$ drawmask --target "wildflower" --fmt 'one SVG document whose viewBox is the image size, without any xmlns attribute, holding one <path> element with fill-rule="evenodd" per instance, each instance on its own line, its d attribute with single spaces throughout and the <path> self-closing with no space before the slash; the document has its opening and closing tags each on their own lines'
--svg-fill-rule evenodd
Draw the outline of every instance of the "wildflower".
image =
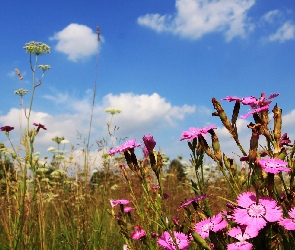
<svg viewBox="0 0 295 250">
<path fill-rule="evenodd" d="M 110 200 L 111 206 L 114 207 L 118 205 L 119 204 L 125 205 L 129 203 L 131 201 L 127 200 Z"/>
<path fill-rule="evenodd" d="M 147 148 L 145 147 L 144 146 L 143 151 L 144 157 L 149 157 L 149 152 Z"/>
<path fill-rule="evenodd" d="M 46 150 L 49 152 L 51 152 L 55 151 L 55 148 L 54 147 L 50 147 Z"/>
<path fill-rule="evenodd" d="M 14 94 L 21 96 L 21 97 L 25 95 L 28 91 L 28 90 L 21 88 L 19 89 L 15 91 L 14 90 Z"/>
<path fill-rule="evenodd" d="M 123 111 L 117 108 L 109 107 L 105 109 L 105 112 L 109 113 L 113 115 L 117 113 L 121 113 Z"/>
<path fill-rule="evenodd" d="M 63 141 L 62 139 L 60 143 L 62 144 L 66 144 L 70 142 L 69 141 L 65 139 Z"/>
<path fill-rule="evenodd" d="M 126 244 L 123 245 L 123 250 L 130 250 L 129 246 Z"/>
<path fill-rule="evenodd" d="M 43 72 L 44 74 L 45 71 L 50 69 L 51 68 L 50 65 L 38 65 L 38 69 L 39 67 Z"/>
<path fill-rule="evenodd" d="M 175 245 L 176 243 L 180 250 L 184 249 L 188 249 L 190 245 L 190 243 L 188 239 L 188 236 L 183 233 L 174 231 L 173 232 L 175 239 L 176 242 L 173 241 L 173 239 L 170 234 L 166 231 L 164 231 L 161 237 L 159 237 L 158 241 L 157 241 L 159 245 L 165 249 L 170 250 L 175 250 L 177 249 Z"/>
<path fill-rule="evenodd" d="M 291 141 L 287 135 L 287 133 L 284 133 L 281 137 L 279 141 L 279 146 L 281 147 L 285 145 L 286 146 L 293 146 L 291 143 L 290 145 Z"/>
<path fill-rule="evenodd" d="M 209 232 L 211 231 L 216 232 L 223 229 L 227 226 L 227 223 L 223 218 L 221 213 L 219 213 L 211 218 L 207 218 L 195 224 L 194 228 L 195 232 L 196 232 L 204 239 L 208 237 L 209 237 Z"/>
<path fill-rule="evenodd" d="M 180 206 L 179 206 L 177 210 L 181 210 L 180 209 L 189 205 L 192 203 L 193 203 L 199 200 L 204 198 L 208 198 L 210 196 L 206 195 L 199 195 L 201 196 L 197 196 L 187 201 Z"/>
<path fill-rule="evenodd" d="M 283 226 L 286 230 L 295 230 L 295 207 L 293 208 L 288 212 L 290 213 L 288 213 L 291 218 L 284 218 L 280 220 L 282 221 L 279 221 L 279 225 Z"/>
<path fill-rule="evenodd" d="M 149 135 L 144 135 L 143 138 L 144 143 L 147 149 L 150 154 L 153 153 L 153 150 L 156 144 L 156 142 L 153 138 L 153 136 Z"/>
<path fill-rule="evenodd" d="M 242 98 L 227 96 L 226 98 L 222 98 L 222 100 L 226 100 L 230 102 L 234 101 L 238 101 L 242 103 L 244 105 L 248 105 L 250 106 L 252 110 L 246 114 L 241 116 L 242 119 L 244 119 L 248 117 L 249 115 L 263 111 L 269 109 L 269 106 L 272 101 L 270 100 L 280 95 L 277 93 L 272 94 L 267 98 L 265 98 L 265 93 L 262 93 L 260 99 L 258 99 L 252 96 L 248 97 Z"/>
<path fill-rule="evenodd" d="M 248 250 L 252 249 L 252 244 L 245 241 L 248 239 L 256 237 L 258 235 L 258 231 L 253 228 L 254 227 L 250 227 L 246 226 L 248 227 L 235 227 L 228 231 L 228 235 L 235 238 L 239 240 L 240 241 L 230 244 L 228 244 L 227 247 L 228 250 L 237 250 L 241 249 L 244 250 Z"/>
<path fill-rule="evenodd" d="M 23 47 L 26 51 L 26 52 L 31 54 L 38 55 L 46 54 L 50 53 L 50 47 L 44 43 L 40 42 L 36 42 L 32 41 L 33 42 L 26 43 L 24 47 Z"/>
<path fill-rule="evenodd" d="M 131 211 L 136 209 L 133 207 L 124 207 L 123 211 L 126 213 L 130 212 Z"/>
<path fill-rule="evenodd" d="M 4 133 L 9 133 L 10 131 L 14 129 L 14 127 L 8 126 L 4 126 L 0 128 L 0 130 L 6 132 Z"/>
<path fill-rule="evenodd" d="M 138 240 L 146 236 L 146 231 L 142 228 L 139 226 L 135 226 L 135 232 L 134 230 L 131 234 L 131 238 L 134 240 Z"/>
<path fill-rule="evenodd" d="M 38 123 L 33 123 L 34 126 L 38 127 L 37 130 L 38 133 L 41 127 L 43 130 L 47 130 L 47 128 L 45 127 L 46 126 L 39 123 L 37 124 Z"/>
<path fill-rule="evenodd" d="M 134 140 L 129 140 L 127 141 L 123 144 L 117 148 L 116 149 L 112 149 L 107 153 L 110 155 L 112 155 L 120 152 L 124 152 L 130 149 L 134 149 L 133 148 L 141 146 L 141 143 L 136 144 L 136 139 L 132 139 Z"/>
<path fill-rule="evenodd" d="M 189 128 L 189 131 L 183 131 L 182 135 L 180 141 L 187 139 L 188 140 L 193 140 L 193 139 L 198 137 L 198 135 L 202 135 L 204 138 L 206 134 L 207 134 L 210 129 L 216 129 L 215 125 L 213 125 L 203 128 L 195 128 L 193 127 Z"/>
<path fill-rule="evenodd" d="M 269 158 L 265 159 L 259 159 L 257 160 L 262 169 L 266 172 L 276 174 L 282 171 L 286 172 L 290 172 L 291 170 L 290 168 L 286 168 L 286 167 L 288 164 L 288 162 L 286 162 L 280 159 L 274 158 Z"/>
<path fill-rule="evenodd" d="M 152 232 L 150 233 L 152 238 L 156 238 L 160 236 L 156 233 L 154 232 Z"/>
<path fill-rule="evenodd" d="M 248 191 L 243 193 L 239 195 L 237 200 L 238 206 L 233 212 L 233 217 L 235 221 L 239 224 L 243 225 L 252 226 L 254 229 L 259 230 L 265 227 L 267 221 L 270 222 L 275 222 L 280 219 L 282 215 L 282 209 L 278 206 L 276 201 L 269 197 L 263 197 L 258 199 L 256 204 L 256 194 Z"/>
</svg>

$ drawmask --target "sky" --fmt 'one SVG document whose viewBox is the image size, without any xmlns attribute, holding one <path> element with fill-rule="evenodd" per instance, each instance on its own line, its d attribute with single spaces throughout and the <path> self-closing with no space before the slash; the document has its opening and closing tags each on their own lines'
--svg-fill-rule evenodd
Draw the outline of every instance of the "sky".
<svg viewBox="0 0 295 250">
<path fill-rule="evenodd" d="M 20 137 L 20 119 L 25 120 L 18 96 L 13 92 L 21 87 L 30 91 L 24 98 L 24 108 L 29 107 L 32 90 L 32 73 L 30 69 L 29 56 L 23 48 L 27 42 L 36 41 L 45 43 L 51 47 L 51 54 L 39 56 L 38 64 L 49 64 L 51 69 L 46 72 L 42 84 L 36 88 L 31 122 L 44 124 L 48 130 L 40 132 L 36 138 L 35 149 L 45 155 L 51 155 L 46 151 L 49 146 L 55 146 L 51 139 L 56 136 L 63 136 L 78 150 L 82 148 L 83 141 L 88 135 L 95 82 L 97 85 L 91 133 L 92 157 L 98 156 L 96 140 L 110 139 L 107 135 L 107 125 L 112 117 L 104 109 L 111 107 L 118 108 L 123 111 L 112 118 L 111 131 L 116 127 L 117 146 L 125 141 L 119 138 L 137 139 L 141 143 L 143 134 L 152 134 L 157 142 L 156 149 L 162 151 L 171 159 L 180 156 L 189 159 L 190 152 L 186 141 L 180 141 L 181 133 L 192 127 L 202 128 L 216 123 L 216 132 L 221 142 L 221 149 L 230 157 L 241 154 L 217 117 L 211 117 L 214 110 L 211 102 L 212 96 L 219 100 L 230 118 L 234 104 L 220 100 L 227 96 L 245 97 L 250 96 L 260 97 L 263 92 L 268 96 L 273 93 L 280 93 L 271 104 L 270 113 L 276 102 L 283 111 L 283 132 L 287 132 L 291 140 L 295 139 L 294 127 L 295 123 L 294 87 L 295 75 L 295 2 L 291 0 L 278 1 L 248 0 L 122 0 L 46 1 L 11 1 L 3 0 L 0 4 L 0 31 L 2 35 L 0 42 L 0 126 L 13 126 L 16 130 L 9 132 L 13 145 L 19 145 Z M 254 120 L 250 117 L 246 119 L 238 119 L 238 131 L 244 147 L 248 150 L 251 132 L 246 125 Z M 0 133 L 0 140 L 9 148 L 9 143 L 4 133 Z M 240 115 L 249 112 L 249 106 L 241 106 Z M 96 25 L 101 28 L 101 41 L 97 40 Z M 24 77 L 20 82 L 14 68 L 18 68 Z M 37 80 L 41 75 L 41 71 L 37 72 Z M 141 155 L 139 148 L 136 154 Z"/>
</svg>

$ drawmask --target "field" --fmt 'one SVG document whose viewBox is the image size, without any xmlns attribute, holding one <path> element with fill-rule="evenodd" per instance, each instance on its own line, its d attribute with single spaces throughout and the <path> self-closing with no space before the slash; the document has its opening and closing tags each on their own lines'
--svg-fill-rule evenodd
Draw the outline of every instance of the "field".
<svg viewBox="0 0 295 250">
<path fill-rule="evenodd" d="M 229 158 L 220 150 L 220 144 L 213 125 L 203 128 L 190 128 L 182 133 L 181 140 L 188 145 L 191 156 L 190 163 L 183 162 L 181 158 L 169 160 L 163 152 L 155 150 L 156 138 L 148 134 L 137 140 L 128 140 L 120 146 L 110 147 L 109 141 L 115 142 L 111 123 L 108 124 L 107 136 L 100 141 L 100 152 L 102 152 L 102 163 L 100 169 L 93 169 L 91 165 L 89 139 L 81 153 L 83 161 L 77 161 L 70 152 L 66 155 L 61 145 L 69 143 L 62 137 L 51 138 L 57 146 L 48 149 L 53 155 L 52 159 L 47 158 L 45 162 L 40 160 L 38 150 L 33 147 L 39 133 L 46 133 L 46 126 L 30 119 L 36 88 L 42 87 L 42 81 L 50 65 L 38 65 L 38 56 L 50 53 L 50 48 L 44 43 L 31 42 L 26 44 L 24 48 L 30 55 L 30 66 L 32 73 L 32 87 L 29 109 L 24 109 L 26 124 L 22 129 L 20 145 L 14 145 L 9 137 L 15 130 L 8 124 L 0 128 L 7 137 L 8 144 L 0 143 L 0 177 L 1 181 L 0 226 L 0 249 L 174 249 L 294 249 L 295 211 L 294 207 L 295 187 L 294 183 L 295 167 L 294 160 L 295 146 L 288 137 L 287 133 L 282 135 L 282 111 L 277 104 L 271 107 L 272 101 L 278 94 L 274 93 L 268 97 L 263 92 L 259 98 L 252 97 L 240 98 L 228 96 L 224 101 L 234 102 L 232 115 L 229 119 L 220 102 L 213 98 L 212 102 L 216 112 L 212 114 L 219 118 L 235 142 L 242 156 L 238 163 Z M 249 152 L 245 151 L 239 140 L 236 123 L 241 105 L 250 105 L 250 112 L 240 118 L 253 117 L 255 122 L 248 125 L 252 132 Z M 120 109 L 110 108 L 106 110 L 112 116 L 120 113 Z M 20 89 L 15 92 L 21 99 L 29 91 Z M 36 81 L 36 70 L 41 70 L 43 76 Z M 266 142 L 265 146 L 260 146 L 259 138 L 263 138 Z M 22 80 L 21 72 L 16 70 L 20 80 Z M 67 169 L 78 170 L 70 174 Z M 273 118 L 273 128 L 268 127 Z M 89 136 L 91 131 L 90 121 Z"/>
</svg>

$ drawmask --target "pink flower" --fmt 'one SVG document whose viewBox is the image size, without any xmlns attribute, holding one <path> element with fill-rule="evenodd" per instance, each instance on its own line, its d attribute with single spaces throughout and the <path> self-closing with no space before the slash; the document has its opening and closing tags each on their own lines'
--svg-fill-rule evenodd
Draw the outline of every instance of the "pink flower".
<svg viewBox="0 0 295 250">
<path fill-rule="evenodd" d="M 46 126 L 39 123 L 37 124 L 38 123 L 33 123 L 33 125 L 39 127 L 37 129 L 38 133 L 40 129 L 41 128 L 45 130 L 47 130 L 47 128 L 45 127 Z"/>
<path fill-rule="evenodd" d="M 284 133 L 280 139 L 279 142 L 279 146 L 281 147 L 285 145 L 288 146 L 293 146 L 291 143 L 290 145 L 291 141 L 288 136 L 287 133 Z"/>
<path fill-rule="evenodd" d="M 239 242 L 237 242 L 230 244 L 227 245 L 227 249 L 230 250 L 240 250 L 240 249 L 244 250 L 248 250 L 252 249 L 252 244 L 245 241 L 248 239 L 256 237 L 258 235 L 258 231 L 254 229 L 251 227 L 235 227 L 228 231 L 228 235 L 235 238 L 239 240 Z"/>
<path fill-rule="evenodd" d="M 156 142 L 153 138 L 153 136 L 149 135 L 144 135 L 143 138 L 144 143 L 149 153 L 153 153 L 154 148 L 156 144 Z"/>
<path fill-rule="evenodd" d="M 111 206 L 114 207 L 118 205 L 119 204 L 125 205 L 129 203 L 131 201 L 127 200 L 110 200 Z"/>
<path fill-rule="evenodd" d="M 290 172 L 291 170 L 290 168 L 286 168 L 286 167 L 288 164 L 288 162 L 286 162 L 280 159 L 274 158 L 269 158 L 265 159 L 259 159 L 257 160 L 262 169 L 266 172 L 276 174 L 282 171 L 286 172 Z"/>
<path fill-rule="evenodd" d="M 225 98 L 222 98 L 222 100 L 226 100 L 230 102 L 234 101 L 238 101 L 242 103 L 244 105 L 248 105 L 250 106 L 252 110 L 246 114 L 241 116 L 242 119 L 244 119 L 251 115 L 252 114 L 260 112 L 269 109 L 269 106 L 272 101 L 270 100 L 280 95 L 277 93 L 272 94 L 267 98 L 265 97 L 265 93 L 262 93 L 260 98 L 258 99 L 253 96 L 243 98 L 233 97 L 229 96 Z"/>
<path fill-rule="evenodd" d="M 176 243 L 178 247 L 180 250 L 189 248 L 190 244 L 190 243 L 187 236 L 183 233 L 174 231 L 173 233 L 176 241 L 174 244 L 174 242 L 170 234 L 166 231 L 164 231 L 161 237 L 159 237 L 158 241 L 157 241 L 159 245 L 165 249 L 170 250 L 175 250 L 177 249 L 175 245 L 175 243 Z"/>
<path fill-rule="evenodd" d="M 280 220 L 282 221 L 279 221 L 279 225 L 283 226 L 286 230 L 295 230 L 295 207 L 293 208 L 289 211 L 289 216 L 292 218 L 284 218 Z"/>
<path fill-rule="evenodd" d="M 130 212 L 131 211 L 136 209 L 133 207 L 126 206 L 128 207 L 124 207 L 123 211 L 126 213 Z"/>
<path fill-rule="evenodd" d="M 179 206 L 177 210 L 181 210 L 180 209 L 189 205 L 192 203 L 193 203 L 199 200 L 204 198 L 208 198 L 210 196 L 206 195 L 199 195 L 201 196 L 197 196 L 187 201 L 180 206 Z"/>
<path fill-rule="evenodd" d="M 121 152 L 124 152 L 128 150 L 133 149 L 133 148 L 141 146 L 141 143 L 136 144 L 136 139 L 132 139 L 134 140 L 129 140 L 127 141 L 123 144 L 115 149 L 113 149 L 109 150 L 108 154 L 111 155 Z"/>
<path fill-rule="evenodd" d="M 131 234 L 131 238 L 134 240 L 138 240 L 146 236 L 146 231 L 139 226 L 135 226 L 135 232 L 134 230 Z"/>
<path fill-rule="evenodd" d="M 183 131 L 180 141 L 187 139 L 188 140 L 193 140 L 193 139 L 198 137 L 198 135 L 202 135 L 204 138 L 206 134 L 207 134 L 210 129 L 216 129 L 215 125 L 213 125 L 203 128 L 195 128 L 193 127 L 189 128 L 189 131 Z"/>
<path fill-rule="evenodd" d="M 0 128 L 0 130 L 6 132 L 7 133 L 14 129 L 14 127 L 8 126 L 4 126 Z"/>
<path fill-rule="evenodd" d="M 276 201 L 269 197 L 261 197 L 256 204 L 256 194 L 248 191 L 243 193 L 239 195 L 237 200 L 238 206 L 233 212 L 233 218 L 238 224 L 250 226 L 257 230 L 264 228 L 267 222 L 275 222 L 279 220 L 282 216 L 282 209 L 278 206 Z"/>
<path fill-rule="evenodd" d="M 221 213 L 219 213 L 211 218 L 207 218 L 195 224 L 194 229 L 201 237 L 205 239 L 205 238 L 209 237 L 209 231 L 217 232 L 218 231 L 224 229 L 227 225 L 227 223 L 223 218 Z"/>
<path fill-rule="evenodd" d="M 143 151 L 144 157 L 149 157 L 149 152 L 147 148 L 145 147 L 144 146 Z"/>
</svg>

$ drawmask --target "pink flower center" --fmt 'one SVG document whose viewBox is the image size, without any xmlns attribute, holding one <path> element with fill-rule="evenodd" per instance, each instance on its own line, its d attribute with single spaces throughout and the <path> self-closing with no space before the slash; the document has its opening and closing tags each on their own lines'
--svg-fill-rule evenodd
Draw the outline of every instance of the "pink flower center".
<svg viewBox="0 0 295 250">
<path fill-rule="evenodd" d="M 251 217 L 261 218 L 261 216 L 265 216 L 266 212 L 266 210 L 264 206 L 260 204 L 255 204 L 255 203 L 251 205 L 250 206 L 248 209 L 248 215 Z"/>
<path fill-rule="evenodd" d="M 202 231 L 209 234 L 209 231 L 213 229 L 214 225 L 215 224 L 211 222 L 209 223 L 208 223 L 202 226 Z"/>
</svg>

